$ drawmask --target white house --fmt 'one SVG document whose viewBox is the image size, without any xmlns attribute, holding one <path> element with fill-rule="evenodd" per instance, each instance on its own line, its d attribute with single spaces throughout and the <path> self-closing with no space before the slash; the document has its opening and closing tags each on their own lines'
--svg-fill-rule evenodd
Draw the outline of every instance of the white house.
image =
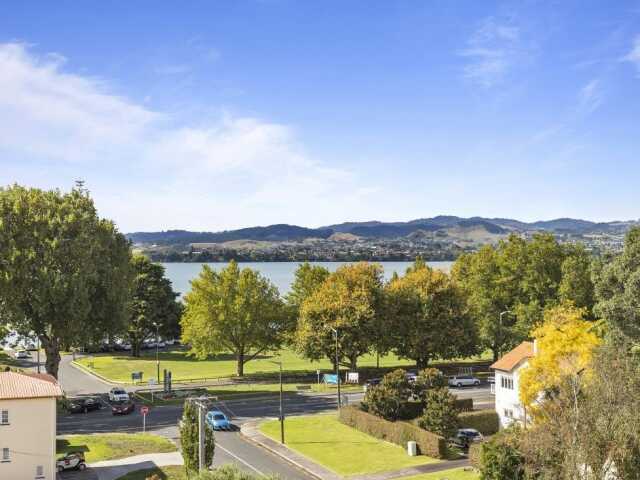
<svg viewBox="0 0 640 480">
<path fill-rule="evenodd" d="M 526 413 L 520 401 L 519 394 L 519 379 L 521 370 L 528 365 L 528 360 L 535 355 L 535 347 L 533 342 L 523 342 L 489 367 L 495 370 L 495 408 L 500 420 L 501 427 L 505 427 L 515 421 L 524 423 Z"/>
<path fill-rule="evenodd" d="M 56 399 L 64 394 L 54 377 L 44 374 L 27 374 L 12 372 L 0 372 L 0 479 L 13 480 L 56 480 Z"/>
</svg>

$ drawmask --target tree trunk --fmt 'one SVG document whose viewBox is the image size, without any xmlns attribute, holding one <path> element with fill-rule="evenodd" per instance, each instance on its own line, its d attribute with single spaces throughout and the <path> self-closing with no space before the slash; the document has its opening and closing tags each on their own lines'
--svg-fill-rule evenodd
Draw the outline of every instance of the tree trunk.
<svg viewBox="0 0 640 480">
<path fill-rule="evenodd" d="M 416 367 L 419 371 L 420 370 L 427 368 L 429 364 L 429 358 L 428 356 L 424 356 L 416 359 Z"/>
<path fill-rule="evenodd" d="M 239 350 L 237 353 L 237 376 L 239 377 L 243 377 L 244 373 L 245 354 L 243 350 Z"/>
<path fill-rule="evenodd" d="M 499 349 L 495 344 L 492 348 L 493 357 L 493 361 L 494 363 L 498 360 L 500 355 Z"/>
<path fill-rule="evenodd" d="M 349 368 L 351 372 L 353 372 L 357 371 L 357 363 L 358 355 L 349 358 Z"/>
<path fill-rule="evenodd" d="M 57 379 L 60 361 L 61 361 L 59 340 L 55 339 L 51 339 L 44 335 L 40 336 L 41 345 L 45 352 L 46 356 L 45 366 L 46 372 Z"/>
<path fill-rule="evenodd" d="M 132 357 L 140 357 L 141 346 L 141 342 L 140 342 L 136 340 L 131 342 L 131 348 L 132 346 L 131 353 Z"/>
</svg>

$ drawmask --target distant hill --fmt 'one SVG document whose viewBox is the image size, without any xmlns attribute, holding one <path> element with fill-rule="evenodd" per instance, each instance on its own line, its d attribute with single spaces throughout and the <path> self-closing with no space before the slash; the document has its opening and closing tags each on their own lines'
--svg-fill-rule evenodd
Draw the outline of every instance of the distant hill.
<svg viewBox="0 0 640 480">
<path fill-rule="evenodd" d="M 187 245 L 195 243 L 220 243 L 244 240 L 249 241 L 277 242 L 298 241 L 313 238 L 317 239 L 348 240 L 384 238 L 402 238 L 411 236 L 415 239 L 427 237 L 430 233 L 438 232 L 440 236 L 460 237 L 463 241 L 490 241 L 513 232 L 520 233 L 527 232 L 546 231 L 558 234 L 569 234 L 578 235 L 604 233 L 624 233 L 630 226 L 640 224 L 636 221 L 621 221 L 601 223 L 578 219 L 562 218 L 528 223 L 513 219 L 476 217 L 466 218 L 454 216 L 438 216 L 430 218 L 423 218 L 405 222 L 383 222 L 379 221 L 347 222 L 314 229 L 284 224 L 246 228 L 219 232 L 193 232 L 182 230 L 171 230 L 159 232 L 135 232 L 126 235 L 135 244 L 158 245 Z"/>
</svg>

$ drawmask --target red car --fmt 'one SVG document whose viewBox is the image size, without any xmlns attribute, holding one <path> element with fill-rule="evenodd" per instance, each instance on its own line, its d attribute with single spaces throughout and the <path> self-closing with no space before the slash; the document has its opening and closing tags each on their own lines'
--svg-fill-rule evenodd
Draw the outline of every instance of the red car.
<svg viewBox="0 0 640 480">
<path fill-rule="evenodd" d="M 129 401 L 121 401 L 117 402 L 113 402 L 111 405 L 112 411 L 112 415 L 127 415 L 133 412 L 135 408 L 134 402 Z"/>
</svg>

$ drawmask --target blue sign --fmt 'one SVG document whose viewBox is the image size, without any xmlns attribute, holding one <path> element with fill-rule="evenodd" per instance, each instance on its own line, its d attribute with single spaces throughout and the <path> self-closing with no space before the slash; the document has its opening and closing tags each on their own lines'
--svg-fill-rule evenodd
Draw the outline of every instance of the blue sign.
<svg viewBox="0 0 640 480">
<path fill-rule="evenodd" d="M 324 382 L 328 384 L 332 384 L 337 385 L 338 383 L 338 376 L 335 374 L 324 374 L 323 377 Z"/>
</svg>

